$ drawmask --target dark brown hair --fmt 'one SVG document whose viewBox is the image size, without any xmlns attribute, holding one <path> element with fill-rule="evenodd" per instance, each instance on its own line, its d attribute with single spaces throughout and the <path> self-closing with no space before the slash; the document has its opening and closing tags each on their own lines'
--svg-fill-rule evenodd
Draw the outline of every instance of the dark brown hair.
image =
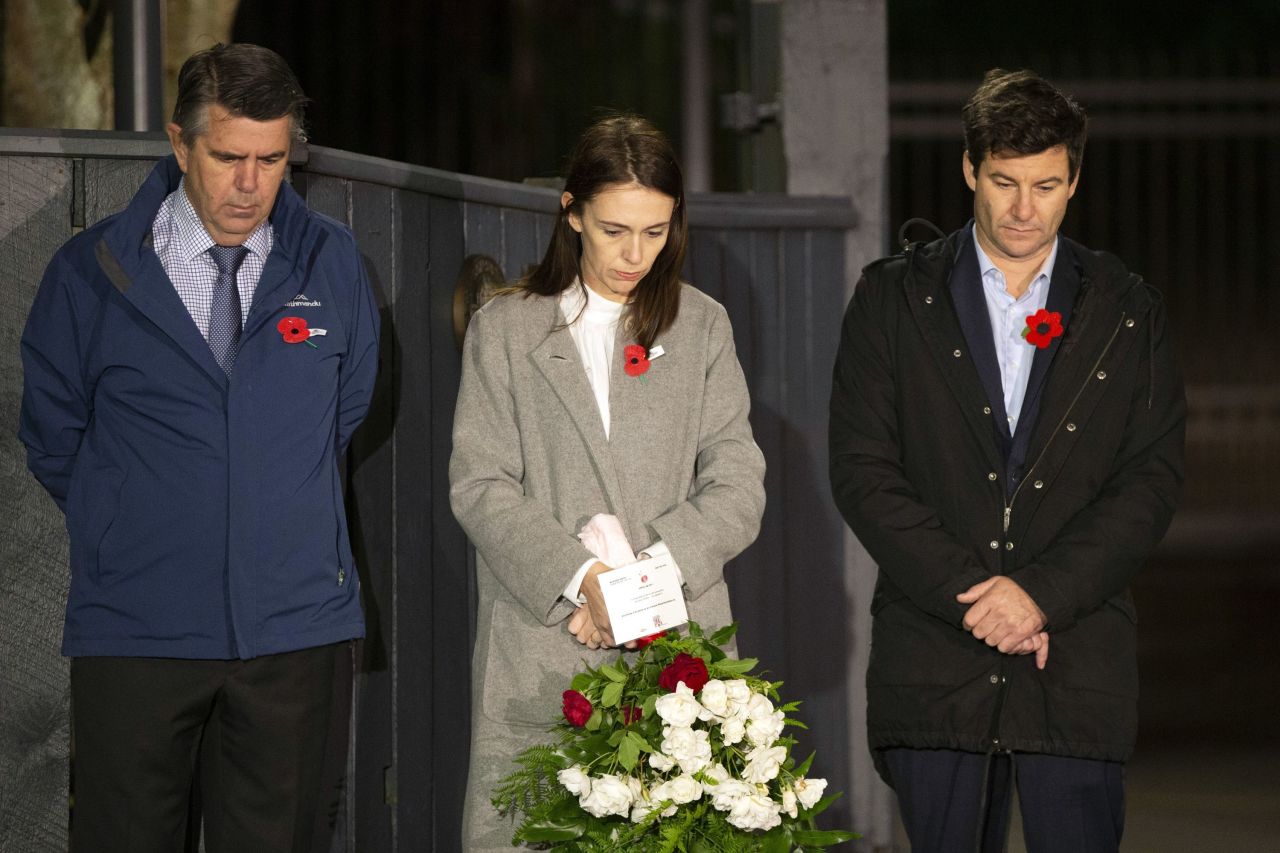
<svg viewBox="0 0 1280 853">
<path fill-rule="evenodd" d="M 632 115 L 615 115 L 597 121 L 584 132 L 571 155 L 564 189 L 573 196 L 571 203 L 560 210 L 543 261 L 518 285 L 527 294 L 558 295 L 580 277 L 581 238 L 569 223 L 569 213 L 581 214 L 582 206 L 613 185 L 635 183 L 673 198 L 675 202 L 666 242 L 648 273 L 640 280 L 628 301 L 625 317 L 626 333 L 647 348 L 676 320 L 680 298 L 680 277 L 687 241 L 686 208 L 681 170 L 668 139 L 645 119 Z"/>
<path fill-rule="evenodd" d="M 1034 155 L 1063 144 L 1067 150 L 1070 180 L 1074 180 L 1080 169 L 1087 134 L 1087 115 L 1079 104 L 1032 71 L 1026 70 L 1011 72 L 997 68 L 989 71 L 962 110 L 966 151 L 975 172 L 987 156 Z"/>
<path fill-rule="evenodd" d="M 178 91 L 172 121 L 180 127 L 182 141 L 187 145 L 207 130 L 208 107 L 217 103 L 234 116 L 260 121 L 269 121 L 289 116 L 292 141 L 304 142 L 304 110 L 307 100 L 296 77 L 281 56 L 266 48 L 249 43 L 218 44 L 194 54 L 185 61 L 178 75 Z"/>
</svg>

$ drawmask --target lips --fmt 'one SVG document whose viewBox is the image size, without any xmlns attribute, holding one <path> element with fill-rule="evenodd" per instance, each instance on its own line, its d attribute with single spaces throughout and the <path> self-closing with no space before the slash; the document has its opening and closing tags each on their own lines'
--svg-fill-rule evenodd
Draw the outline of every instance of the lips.
<svg viewBox="0 0 1280 853">
<path fill-rule="evenodd" d="M 619 278 L 626 281 L 635 281 L 642 277 L 643 272 L 633 272 L 631 273 L 615 270 L 614 274 Z"/>
</svg>

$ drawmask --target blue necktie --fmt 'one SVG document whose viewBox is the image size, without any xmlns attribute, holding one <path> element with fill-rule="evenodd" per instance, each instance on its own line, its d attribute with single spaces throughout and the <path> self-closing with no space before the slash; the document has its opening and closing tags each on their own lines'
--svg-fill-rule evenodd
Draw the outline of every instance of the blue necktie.
<svg viewBox="0 0 1280 853">
<path fill-rule="evenodd" d="M 241 333 L 241 304 L 236 280 L 237 272 L 248 251 L 245 246 L 213 246 L 208 250 L 219 271 L 213 291 L 208 341 L 216 361 L 229 377 L 231 373 Z"/>
</svg>

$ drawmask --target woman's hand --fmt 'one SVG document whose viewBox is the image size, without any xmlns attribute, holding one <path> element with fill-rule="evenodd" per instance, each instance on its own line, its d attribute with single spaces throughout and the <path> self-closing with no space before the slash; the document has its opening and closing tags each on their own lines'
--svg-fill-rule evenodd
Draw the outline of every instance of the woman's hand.
<svg viewBox="0 0 1280 853">
<path fill-rule="evenodd" d="M 615 646 L 607 609 L 598 578 L 599 574 L 612 570 L 607 564 L 597 561 L 588 569 L 578 593 L 586 599 L 586 604 L 577 608 L 570 618 L 568 626 L 571 633 L 582 643 L 592 649 Z M 630 641 L 624 645 L 629 649 L 637 648 L 636 641 Z"/>
<path fill-rule="evenodd" d="M 581 643 L 592 649 L 599 649 L 602 644 L 602 638 L 591 617 L 589 609 L 585 606 L 579 606 L 570 617 L 568 624 L 568 630 Z"/>
</svg>

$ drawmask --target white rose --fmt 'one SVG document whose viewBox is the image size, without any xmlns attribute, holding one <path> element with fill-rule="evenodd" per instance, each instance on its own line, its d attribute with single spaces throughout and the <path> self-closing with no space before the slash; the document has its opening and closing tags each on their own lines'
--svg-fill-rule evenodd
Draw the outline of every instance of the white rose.
<svg viewBox="0 0 1280 853">
<path fill-rule="evenodd" d="M 683 682 L 679 682 L 675 692 L 664 695 L 656 701 L 655 708 L 659 716 L 669 725 L 686 727 L 691 725 L 696 720 L 703 709 L 691 690 Z"/>
<path fill-rule="evenodd" d="M 742 679 L 736 679 L 725 682 L 726 693 L 729 702 L 732 707 L 745 707 L 753 694 L 746 681 Z"/>
<path fill-rule="evenodd" d="M 661 752 L 654 752 L 649 755 L 648 761 L 651 768 L 660 773 L 664 773 L 675 766 L 675 761 L 671 758 Z"/>
<path fill-rule="evenodd" d="M 731 809 L 727 821 L 740 829 L 766 831 L 780 824 L 780 805 L 759 792 L 739 797 Z"/>
<path fill-rule="evenodd" d="M 745 723 L 743 719 L 735 716 L 727 719 L 722 722 L 720 727 L 723 741 L 725 745 L 732 745 L 741 742 L 745 736 Z"/>
<path fill-rule="evenodd" d="M 705 720 L 727 717 L 730 712 L 730 704 L 726 685 L 722 680 L 712 679 L 705 684 L 700 692 L 700 703 L 704 709 L 699 718 Z"/>
<path fill-rule="evenodd" d="M 811 779 L 799 778 L 794 784 L 797 797 L 801 805 L 806 809 L 812 808 L 821 798 L 828 784 L 826 779 Z"/>
<path fill-rule="evenodd" d="M 795 792 L 789 787 L 782 791 L 781 811 L 793 819 L 797 817 L 797 798 Z"/>
<path fill-rule="evenodd" d="M 603 817 L 611 815 L 628 816 L 633 799 L 630 787 L 626 780 L 615 775 L 605 775 L 593 780 L 589 795 L 579 798 L 580 806 L 595 817 Z"/>
<path fill-rule="evenodd" d="M 571 767 L 558 772 L 557 777 L 561 784 L 572 794 L 582 796 L 589 795 L 591 787 L 591 780 L 589 776 L 580 765 L 576 764 Z"/>
<path fill-rule="evenodd" d="M 670 800 L 677 805 L 689 803 L 702 797 L 702 785 L 692 775 L 683 774 L 672 779 L 665 781 L 653 789 L 652 796 L 654 800 Z"/>
<path fill-rule="evenodd" d="M 785 715 L 780 711 L 776 711 L 772 714 L 767 716 L 749 718 L 746 730 L 747 738 L 753 746 L 771 746 L 783 732 Z"/>
<path fill-rule="evenodd" d="M 768 697 L 758 693 L 752 693 L 746 705 L 746 711 L 745 715 L 751 720 L 768 718 L 773 715 L 775 709 Z"/>
<path fill-rule="evenodd" d="M 684 773 L 693 773 L 703 769 L 710 763 L 712 755 L 709 734 L 705 731 L 682 727 L 669 726 L 664 728 L 664 739 L 660 746 L 660 751 L 677 762 Z"/>
<path fill-rule="evenodd" d="M 713 807 L 719 811 L 730 812 L 741 798 L 759 793 L 755 787 L 737 779 L 726 778 L 713 785 L 704 785 L 704 792 L 710 799 Z"/>
<path fill-rule="evenodd" d="M 760 746 L 747 753 L 747 764 L 743 772 L 743 779 L 749 782 L 758 783 L 766 783 L 776 777 L 782 764 L 786 760 L 787 752 L 786 747 L 768 747 Z"/>
</svg>

